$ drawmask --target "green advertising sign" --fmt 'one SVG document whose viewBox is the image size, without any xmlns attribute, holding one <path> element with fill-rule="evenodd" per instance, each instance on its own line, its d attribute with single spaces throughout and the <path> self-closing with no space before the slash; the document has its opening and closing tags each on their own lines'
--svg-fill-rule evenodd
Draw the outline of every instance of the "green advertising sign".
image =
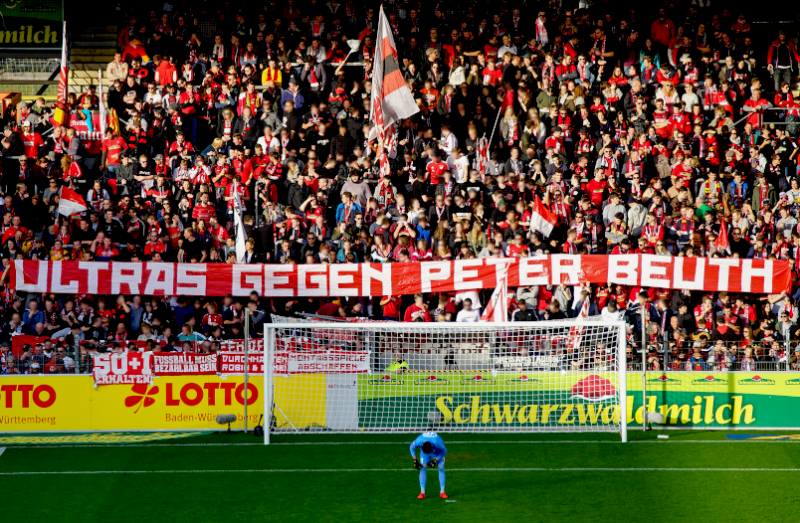
<svg viewBox="0 0 800 523">
<path fill-rule="evenodd" d="M 36 50 L 61 49 L 63 28 L 63 7 L 62 0 L 4 0 L 0 5 L 0 48 L 10 50 Z"/>
<path fill-rule="evenodd" d="M 532 376 L 518 374 L 474 375 L 459 373 L 436 373 L 425 375 L 362 376 L 359 380 L 359 426 L 364 429 L 385 427 L 387 421 L 402 427 L 424 427 L 434 420 L 439 431 L 466 431 L 497 427 L 515 430 L 572 430 L 576 426 L 585 425 L 597 428 L 618 426 L 620 411 L 612 401 L 617 377 L 609 373 L 569 373 L 538 373 Z M 647 377 L 647 411 L 664 414 L 664 425 L 685 428 L 771 428 L 794 429 L 800 426 L 800 384 L 798 373 L 703 373 L 678 372 L 674 373 L 650 373 Z M 642 426 L 642 380 L 640 374 L 628 374 L 626 416 L 629 427 Z"/>
</svg>

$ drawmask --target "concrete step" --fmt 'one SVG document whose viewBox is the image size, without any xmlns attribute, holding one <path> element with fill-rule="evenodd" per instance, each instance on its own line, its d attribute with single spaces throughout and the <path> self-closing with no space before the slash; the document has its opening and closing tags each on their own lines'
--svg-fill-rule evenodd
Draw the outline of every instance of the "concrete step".
<svg viewBox="0 0 800 523">
<path fill-rule="evenodd" d="M 77 30 L 72 33 L 73 39 L 77 37 L 95 34 L 114 34 L 114 39 L 119 33 L 119 28 L 114 25 L 109 25 L 107 26 L 98 26 L 84 27 Z"/>
<path fill-rule="evenodd" d="M 71 62 L 71 69 L 75 71 L 92 71 L 96 72 L 98 69 L 105 70 L 108 64 L 111 60 L 106 61 L 102 61 Z"/>
<path fill-rule="evenodd" d="M 72 37 L 73 40 L 85 39 L 112 38 L 116 39 L 120 32 L 115 28 L 111 29 L 101 28 L 96 29 L 88 30 L 74 33 L 73 32 Z"/>
<path fill-rule="evenodd" d="M 75 60 L 78 57 L 101 57 L 114 56 L 116 49 L 104 47 L 104 48 L 73 47 L 70 52 L 70 56 L 71 60 Z"/>
<path fill-rule="evenodd" d="M 90 40 L 72 41 L 72 49 L 91 48 L 111 48 L 116 50 L 117 44 L 115 39 L 104 39 L 100 40 Z"/>
<path fill-rule="evenodd" d="M 74 74 L 70 73 L 70 77 L 69 78 L 70 82 L 74 80 L 77 81 L 82 81 L 97 82 L 97 71 L 82 71 L 81 74 Z"/>
<path fill-rule="evenodd" d="M 113 24 L 109 24 L 111 25 L 94 26 L 82 28 L 80 32 L 94 31 L 95 32 L 109 32 L 116 33 L 119 29 L 117 25 Z"/>
</svg>

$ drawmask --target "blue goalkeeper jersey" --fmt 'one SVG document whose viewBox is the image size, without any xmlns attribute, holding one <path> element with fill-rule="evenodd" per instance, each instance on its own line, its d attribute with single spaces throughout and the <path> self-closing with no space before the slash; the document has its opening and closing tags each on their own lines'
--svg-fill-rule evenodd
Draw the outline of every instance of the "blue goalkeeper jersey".
<svg viewBox="0 0 800 523">
<path fill-rule="evenodd" d="M 416 457 L 416 450 L 417 448 L 421 449 L 422 446 L 426 441 L 431 443 L 433 450 L 429 455 L 437 459 L 443 458 L 447 454 L 447 450 L 441 437 L 436 432 L 424 432 L 414 440 L 410 446 L 410 450 L 412 457 Z"/>
</svg>

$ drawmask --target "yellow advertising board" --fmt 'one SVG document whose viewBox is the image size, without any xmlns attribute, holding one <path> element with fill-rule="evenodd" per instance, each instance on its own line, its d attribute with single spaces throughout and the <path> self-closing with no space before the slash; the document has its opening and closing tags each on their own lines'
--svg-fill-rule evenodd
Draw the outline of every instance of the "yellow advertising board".
<svg viewBox="0 0 800 523">
<path fill-rule="evenodd" d="M 120 430 L 163 430 L 220 429 L 214 418 L 220 414 L 235 414 L 238 420 L 231 424 L 231 428 L 244 428 L 244 377 L 224 377 L 211 376 L 170 376 L 154 378 L 152 385 L 111 385 L 94 388 L 92 376 L 5 376 L 0 379 L 0 432 L 81 431 Z M 263 378 L 259 376 L 251 379 L 248 385 L 248 427 L 254 427 L 264 411 Z M 275 380 L 275 397 L 279 405 L 289 418 L 299 414 L 301 406 L 286 395 L 282 388 L 289 386 L 288 380 Z M 310 375 L 303 377 L 303 386 L 320 399 L 325 397 L 325 379 Z M 325 409 L 315 416 L 305 412 L 302 422 L 295 422 L 301 426 L 325 423 Z"/>
</svg>

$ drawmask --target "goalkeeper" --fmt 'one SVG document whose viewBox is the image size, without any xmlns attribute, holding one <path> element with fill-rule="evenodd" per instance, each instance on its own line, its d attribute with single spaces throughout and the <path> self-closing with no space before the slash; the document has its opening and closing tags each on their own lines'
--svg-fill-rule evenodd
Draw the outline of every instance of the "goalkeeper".
<svg viewBox="0 0 800 523">
<path fill-rule="evenodd" d="M 447 499 L 448 497 L 445 492 L 445 471 L 444 467 L 447 450 L 441 437 L 434 432 L 430 431 L 422 434 L 415 439 L 410 446 L 410 451 L 414 462 L 415 468 L 420 471 L 419 480 L 421 493 L 419 494 L 418 499 L 422 499 L 426 498 L 425 492 L 427 477 L 427 472 L 426 467 L 437 467 L 438 469 L 440 488 L 440 498 Z M 416 451 L 419 447 L 421 450 L 419 459 L 417 458 Z"/>
</svg>

